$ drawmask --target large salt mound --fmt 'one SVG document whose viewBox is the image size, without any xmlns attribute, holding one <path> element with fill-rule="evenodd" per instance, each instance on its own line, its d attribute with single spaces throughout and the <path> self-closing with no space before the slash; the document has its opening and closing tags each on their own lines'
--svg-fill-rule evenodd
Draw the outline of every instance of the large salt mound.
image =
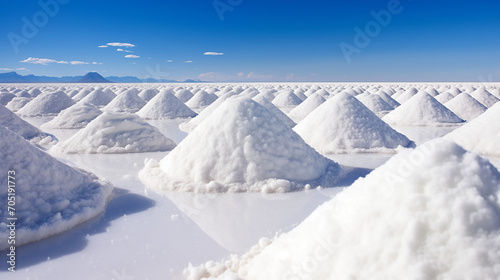
<svg viewBox="0 0 500 280">
<path fill-rule="evenodd" d="M 53 115 L 57 115 L 61 111 L 76 103 L 62 91 L 57 91 L 55 92 L 48 92 L 40 94 L 20 109 L 16 113 L 22 116 L 34 116 Z"/>
<path fill-rule="evenodd" d="M 175 148 L 175 143 L 164 135 L 160 133 L 158 129 L 148 124 L 138 116 L 134 114 L 115 113 L 105 112 L 91 122 L 83 129 L 64 142 L 59 143 L 50 150 L 56 153 L 131 153 L 161 151 L 167 151 Z"/>
<path fill-rule="evenodd" d="M 151 99 L 142 109 L 136 113 L 141 117 L 147 119 L 163 119 L 186 118 L 191 118 L 196 116 L 197 114 L 188 107 L 169 91 L 164 90 Z"/>
<path fill-rule="evenodd" d="M 451 139 L 467 149 L 485 155 L 500 156 L 500 102 L 499 102 L 477 117 L 468 123 L 446 135 L 445 137 Z"/>
<path fill-rule="evenodd" d="M 425 92 L 420 92 L 382 118 L 384 121 L 390 124 L 416 126 L 440 126 L 450 124 L 460 123 L 464 121 L 461 119 L 434 98 Z"/>
<path fill-rule="evenodd" d="M 0 104 L 0 125 L 4 126 L 15 133 L 35 144 L 39 144 L 39 142 L 43 140 L 47 141 L 58 140 L 53 136 L 43 132 L 37 128 L 22 119 Z"/>
<path fill-rule="evenodd" d="M 305 100 L 292 110 L 290 111 L 289 115 L 292 120 L 297 123 L 301 121 L 309 114 L 313 111 L 319 106 L 326 101 L 322 96 L 316 93 L 314 93 L 305 99 Z"/>
<path fill-rule="evenodd" d="M 275 97 L 272 101 L 272 102 L 276 107 L 281 108 L 292 108 L 300 104 L 303 101 L 299 97 L 294 94 L 292 90 L 284 90 Z"/>
<path fill-rule="evenodd" d="M 272 113 L 286 125 L 291 128 L 295 126 L 296 124 L 295 122 L 282 111 L 278 108 L 261 94 L 258 94 L 252 98 L 255 101 L 267 109 Z"/>
<path fill-rule="evenodd" d="M 45 129 L 49 128 L 54 129 L 79 129 L 83 128 L 102 113 L 102 111 L 92 105 L 83 103 L 78 103 L 62 111 L 53 119 L 48 122 L 43 124 L 41 128 Z"/>
<path fill-rule="evenodd" d="M 89 93 L 78 102 L 81 103 L 85 103 L 93 105 L 97 107 L 102 107 L 108 105 L 116 96 L 115 94 L 107 91 L 105 92 L 100 89 L 97 89 Z"/>
<path fill-rule="evenodd" d="M 453 112 L 459 117 L 464 120 L 469 121 L 473 119 L 483 113 L 487 110 L 487 108 L 468 94 L 464 92 L 465 93 L 461 93 L 449 101 L 444 104 L 445 106 Z"/>
<path fill-rule="evenodd" d="M 306 142 L 318 151 L 322 153 L 369 152 L 375 151 L 382 152 L 389 152 L 399 146 L 405 147 L 415 145 L 407 137 L 397 132 L 379 118 L 359 101 L 348 93 L 342 92 L 331 98 L 321 105 L 297 125 L 294 129 Z"/>
<path fill-rule="evenodd" d="M 499 99 L 494 96 L 490 93 L 483 87 L 481 87 L 476 90 L 470 94 L 470 95 L 486 107 L 489 108 L 499 101 Z"/>
<path fill-rule="evenodd" d="M 7 181 L 7 175 L 13 175 L 15 184 L 16 203 L 15 207 L 16 213 L 15 247 L 31 242 L 42 239 L 69 229 L 94 217 L 105 209 L 106 202 L 113 188 L 105 181 L 100 180 L 92 174 L 72 168 L 62 163 L 40 150 L 31 145 L 19 136 L 0 125 L 0 153 L 2 160 L 0 164 L 2 173 Z M 8 218 L 10 217 L 7 210 L 8 192 L 7 187 L 0 188 L 0 198 L 3 202 L 0 211 L 0 241 L 0 251 L 10 247 L 6 241 L 9 235 Z M 16 173 L 7 173 L 12 170 Z"/>
<path fill-rule="evenodd" d="M 214 102 L 217 98 L 218 97 L 214 94 L 210 94 L 203 90 L 200 90 L 191 98 L 185 103 L 189 108 L 193 109 L 202 108 L 208 106 Z"/>
<path fill-rule="evenodd" d="M 135 91 L 132 90 L 128 90 L 123 93 L 117 96 L 106 105 L 103 109 L 103 111 L 117 112 L 134 113 L 138 111 L 146 105 L 146 101 L 139 97 Z"/>
<path fill-rule="evenodd" d="M 292 231 L 282 235 L 269 244 L 263 240 L 248 253 L 239 258 L 234 256 L 224 263 L 209 262 L 205 265 L 196 268 L 190 267 L 185 272 L 188 279 L 196 279 L 229 275 L 237 276 L 242 279 L 260 279 L 273 280 L 278 279 L 327 280 L 360 279 L 435 279 L 444 280 L 467 279 L 500 279 L 500 173 L 486 160 L 465 150 L 453 143 L 439 139 L 422 145 L 415 150 L 402 151 L 380 167 L 316 209 L 311 215 Z"/>
<path fill-rule="evenodd" d="M 150 188 L 161 191 L 228 192 L 284 192 L 303 188 L 308 185 L 329 187 L 333 185 L 343 173 L 339 165 L 323 157 L 305 143 L 298 135 L 264 107 L 251 99 L 243 98 L 231 98 L 218 107 L 216 111 L 196 127 L 177 147 L 158 163 L 152 159 L 147 162 L 145 168 L 139 172 L 139 178 Z"/>
</svg>

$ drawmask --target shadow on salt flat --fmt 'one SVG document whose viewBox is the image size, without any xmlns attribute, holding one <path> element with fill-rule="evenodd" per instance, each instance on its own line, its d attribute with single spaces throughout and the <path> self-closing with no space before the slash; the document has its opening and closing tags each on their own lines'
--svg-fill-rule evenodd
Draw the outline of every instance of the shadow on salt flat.
<svg viewBox="0 0 500 280">
<path fill-rule="evenodd" d="M 36 242 L 27 244 L 17 248 L 17 258 L 18 260 L 16 270 L 21 270 L 46 261 L 50 258 L 52 260 L 71 254 L 77 253 L 84 250 L 89 242 L 88 236 L 107 232 L 107 228 L 111 226 L 111 222 L 125 215 L 130 215 L 147 210 L 155 205 L 154 201 L 141 195 L 135 194 L 123 189 L 118 188 L 114 188 L 113 193 L 113 197 L 108 204 L 104 213 L 93 219 L 65 232 Z M 3 272 L 8 270 L 1 270 Z"/>
</svg>

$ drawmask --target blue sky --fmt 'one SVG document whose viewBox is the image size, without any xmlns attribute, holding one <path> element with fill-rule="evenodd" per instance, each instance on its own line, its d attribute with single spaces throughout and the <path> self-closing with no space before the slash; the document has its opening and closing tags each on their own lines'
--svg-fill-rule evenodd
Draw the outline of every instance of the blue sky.
<svg viewBox="0 0 500 280">
<path fill-rule="evenodd" d="M 189 78 L 211 81 L 467 81 L 500 81 L 500 3 L 491 0 L 459 1 L 402 0 L 366 1 L 347 0 L 343 1 L 204 0 L 125 1 L 105 0 L 43 0 L 39 1 L 8 0 L 0 2 L 0 72 L 13 70 L 23 75 L 29 74 L 55 76 L 82 75 L 89 71 L 96 71 L 105 76 L 129 76 L 162 78 L 181 80 Z M 378 23 L 371 11 L 391 16 Z M 44 11 L 44 3 L 51 9 Z M 37 30 L 29 30 L 31 23 Z M 363 35 L 355 32 L 357 26 Z M 370 41 L 361 41 L 364 35 Z"/>
</svg>

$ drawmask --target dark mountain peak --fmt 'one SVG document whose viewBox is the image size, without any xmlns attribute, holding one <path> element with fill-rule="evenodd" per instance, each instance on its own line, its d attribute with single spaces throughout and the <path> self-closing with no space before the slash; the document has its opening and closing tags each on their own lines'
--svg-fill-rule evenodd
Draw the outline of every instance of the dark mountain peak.
<svg viewBox="0 0 500 280">
<path fill-rule="evenodd" d="M 75 82 L 80 83 L 110 83 L 110 81 L 109 81 L 96 72 L 89 72 L 77 81 Z"/>
</svg>

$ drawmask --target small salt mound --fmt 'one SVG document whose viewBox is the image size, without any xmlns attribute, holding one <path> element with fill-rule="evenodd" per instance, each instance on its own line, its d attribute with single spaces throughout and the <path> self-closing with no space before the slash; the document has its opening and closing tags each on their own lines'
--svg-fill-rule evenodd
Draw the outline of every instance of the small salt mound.
<svg viewBox="0 0 500 280">
<path fill-rule="evenodd" d="M 464 92 L 465 93 L 461 93 L 446 103 L 444 105 L 462 119 L 467 121 L 471 120 L 485 112 L 487 108 L 468 94 Z"/>
<path fill-rule="evenodd" d="M 15 133 L 28 140 L 34 144 L 39 144 L 39 142 L 45 139 L 49 141 L 58 140 L 53 136 L 43 132 L 37 128 L 22 119 L 0 104 L 0 125 L 4 126 Z"/>
<path fill-rule="evenodd" d="M 316 93 L 313 93 L 306 99 L 300 104 L 291 111 L 290 111 L 289 115 L 292 120 L 297 123 L 301 121 L 309 114 L 326 101 L 322 96 Z"/>
<path fill-rule="evenodd" d="M 307 99 L 308 96 L 305 95 L 303 90 L 299 88 L 299 89 L 294 90 L 293 93 L 303 101 Z"/>
<path fill-rule="evenodd" d="M 103 89 L 103 92 L 112 96 L 116 95 L 112 89 L 108 87 L 108 88 Z"/>
<path fill-rule="evenodd" d="M 490 108 L 485 112 L 468 123 L 446 135 L 445 137 L 450 139 L 467 149 L 485 155 L 500 156 L 500 103 L 497 103 Z"/>
<path fill-rule="evenodd" d="M 385 112 L 393 110 L 394 108 L 382 99 L 379 95 L 373 94 L 364 94 L 362 95 L 358 95 L 357 98 L 364 105 L 373 112 L 377 114 L 383 112 Z"/>
<path fill-rule="evenodd" d="M 158 91 L 155 89 L 149 88 L 151 89 L 144 89 L 137 95 L 141 98 L 147 102 L 151 100 L 152 98 L 158 94 Z"/>
<path fill-rule="evenodd" d="M 93 105 L 97 107 L 102 107 L 107 105 L 117 96 L 112 93 L 106 92 L 105 92 L 100 89 L 97 89 L 89 93 L 83 98 L 79 101 L 81 103 L 85 103 Z"/>
<path fill-rule="evenodd" d="M 117 112 L 134 113 L 138 111 L 146 105 L 146 101 L 139 97 L 135 91 L 132 90 L 128 90 L 123 93 L 117 96 L 106 105 L 103 109 L 103 111 Z"/>
<path fill-rule="evenodd" d="M 489 108 L 499 101 L 499 99 L 494 96 L 486 90 L 484 86 L 479 88 L 470 94 L 470 95 L 486 107 Z"/>
<path fill-rule="evenodd" d="M 16 97 L 16 95 L 12 93 L 6 92 L 1 92 L 0 95 L 0 105 L 4 105 L 3 106 L 7 105 L 10 101 Z"/>
<path fill-rule="evenodd" d="M 353 96 L 345 92 L 342 92 L 331 98 L 321 105 L 297 125 L 294 129 L 306 142 L 318 151 L 322 153 L 375 152 L 390 152 L 399 146 L 405 147 L 415 145 L 407 137 L 397 132 L 381 120 L 372 112 Z"/>
<path fill-rule="evenodd" d="M 296 124 L 294 121 L 267 99 L 262 95 L 259 94 L 255 96 L 252 99 L 267 109 L 272 113 L 286 125 L 291 128 L 295 126 Z"/>
<path fill-rule="evenodd" d="M 175 96 L 184 103 L 185 103 L 194 96 L 192 92 L 186 89 L 181 89 L 175 93 Z"/>
<path fill-rule="evenodd" d="M 0 125 L 0 153 L 2 160 L 0 164 L 1 170 L 7 181 L 7 175 L 14 176 L 16 200 L 15 210 L 16 214 L 15 246 L 19 246 L 24 244 L 42 239 L 69 229 L 96 216 L 104 210 L 107 201 L 112 191 L 112 186 L 106 181 L 100 180 L 94 175 L 81 170 L 77 170 L 62 163 L 40 150 L 31 145 L 18 135 Z M 7 240 L 9 233 L 8 221 L 9 215 L 7 207 L 8 195 L 7 187 L 0 189 L 0 198 L 4 203 L 0 213 L 0 240 Z M 11 246 L 4 242 L 0 242 L 0 250 L 4 250 Z M 8 173 L 12 170 L 16 173 Z"/>
<path fill-rule="evenodd" d="M 73 136 L 64 142 L 60 142 L 51 149 L 51 152 L 60 153 L 131 153 L 161 151 L 167 151 L 175 148 L 175 143 L 164 135 L 160 133 L 158 129 L 150 125 L 135 114 L 129 114 L 105 112 L 91 122 L 83 129 L 79 131 Z"/>
<path fill-rule="evenodd" d="M 500 99 L 500 88 L 495 88 L 497 89 L 492 89 L 490 92 L 491 94 L 495 96 L 495 97 Z"/>
<path fill-rule="evenodd" d="M 89 94 L 93 91 L 92 90 L 88 88 L 82 88 L 78 93 L 72 96 L 69 96 L 75 101 L 79 101 L 84 98 Z"/>
<path fill-rule="evenodd" d="M 276 97 L 277 93 L 278 92 L 274 89 L 263 89 L 262 91 L 261 89 L 259 95 L 261 95 L 265 97 L 268 101 L 272 102 L 275 97 Z"/>
<path fill-rule="evenodd" d="M 5 107 L 7 108 L 13 112 L 15 112 L 22 108 L 23 107 L 32 100 L 31 98 L 23 97 L 14 97 Z"/>
<path fill-rule="evenodd" d="M 73 98 L 77 93 L 78 95 L 79 90 L 75 89 L 71 90 L 66 93 L 69 97 L 73 99 Z"/>
<path fill-rule="evenodd" d="M 55 92 L 46 92 L 39 95 L 33 99 L 23 107 L 17 111 L 17 114 L 24 116 L 36 116 L 53 115 L 57 115 L 61 111 L 76 103 L 62 91 L 57 91 Z"/>
<path fill-rule="evenodd" d="M 197 114 L 188 107 L 173 94 L 171 90 L 162 90 L 162 92 L 158 94 L 149 101 L 142 109 L 137 112 L 137 115 L 145 119 L 164 119 L 187 118 L 191 118 L 196 116 Z"/>
<path fill-rule="evenodd" d="M 351 87 L 348 88 L 344 90 L 342 90 L 346 93 L 350 94 L 352 96 L 356 96 L 360 94 L 358 91 Z"/>
<path fill-rule="evenodd" d="M 400 106 L 400 103 L 395 100 L 388 94 L 384 91 L 381 90 L 376 93 L 378 95 L 387 103 L 393 108 Z"/>
<path fill-rule="evenodd" d="M 294 94 L 292 90 L 285 90 L 281 92 L 272 100 L 272 102 L 276 107 L 281 108 L 292 108 L 298 105 L 302 102 L 302 99 L 301 99 Z"/>
<path fill-rule="evenodd" d="M 237 93 L 233 91 L 229 91 L 231 92 L 227 92 L 216 99 L 213 103 L 208 106 L 195 117 L 188 122 L 182 123 L 179 126 L 180 129 L 188 133 L 192 131 L 203 121 L 209 116 L 225 101 L 229 98 L 233 96 L 237 95 Z"/>
<path fill-rule="evenodd" d="M 20 91 L 15 94 L 18 97 L 24 97 L 29 98 L 33 97 L 27 92 L 29 91 L 24 90 L 22 91 Z"/>
<path fill-rule="evenodd" d="M 439 93 L 433 86 L 429 86 L 424 90 L 432 96 L 435 97 L 439 95 Z"/>
<path fill-rule="evenodd" d="M 213 103 L 217 98 L 218 97 L 214 94 L 210 94 L 203 90 L 200 90 L 191 98 L 185 103 L 189 108 L 194 109 L 206 107 Z"/>
<path fill-rule="evenodd" d="M 262 240 L 242 257 L 234 257 L 222 263 L 209 262 L 199 267 L 190 267 L 184 271 L 188 279 L 200 279 L 204 277 L 216 277 L 230 271 L 242 279 L 301 279 L 305 280 L 382 279 L 437 279 L 444 280 L 467 279 L 498 279 L 500 271 L 500 173 L 486 160 L 463 149 L 454 143 L 438 139 L 424 144 L 416 149 L 402 151 L 364 178 L 358 179 L 354 184 L 319 207 L 307 218 L 293 230 L 280 236 L 273 241 Z"/>
<path fill-rule="evenodd" d="M 396 98 L 395 99 L 398 103 L 402 104 L 411 98 L 418 93 L 418 90 L 416 88 L 412 87 L 409 88 Z"/>
<path fill-rule="evenodd" d="M 284 192 L 304 188 L 308 184 L 315 186 L 332 186 L 343 173 L 338 164 L 323 157 L 310 147 L 292 130 L 265 108 L 253 100 L 245 98 L 230 98 L 221 105 L 205 120 L 196 127 L 177 147 L 159 162 L 148 160 L 144 169 L 139 172 L 139 177 L 146 186 L 159 191 L 228 192 Z"/>
<path fill-rule="evenodd" d="M 442 104 L 443 104 L 451 100 L 456 96 L 454 95 L 449 92 L 443 92 L 434 98 Z"/>
<path fill-rule="evenodd" d="M 43 92 L 40 89 L 36 88 L 31 88 L 33 89 L 29 90 L 29 93 L 31 97 L 35 97 L 41 94 Z"/>
<path fill-rule="evenodd" d="M 102 113 L 102 111 L 92 105 L 83 103 L 78 103 L 62 111 L 53 119 L 48 122 L 43 124 L 40 128 L 47 129 L 79 129 L 83 128 Z"/>
<path fill-rule="evenodd" d="M 454 96 L 456 96 L 460 93 L 462 92 L 456 87 L 452 87 L 447 91 L 450 93 Z"/>
<path fill-rule="evenodd" d="M 403 104 L 392 111 L 381 119 L 390 124 L 416 126 L 441 126 L 450 124 L 460 123 L 464 121 L 461 119 L 430 95 L 424 92 L 420 92 Z"/>
</svg>

